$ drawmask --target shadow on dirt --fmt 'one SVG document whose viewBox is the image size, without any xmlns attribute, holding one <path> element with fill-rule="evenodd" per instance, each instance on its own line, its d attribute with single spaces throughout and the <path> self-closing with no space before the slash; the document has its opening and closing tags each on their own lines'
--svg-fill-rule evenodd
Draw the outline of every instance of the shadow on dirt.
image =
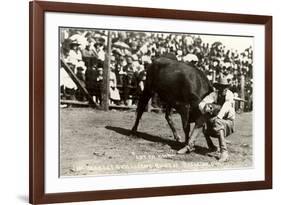
<svg viewBox="0 0 281 205">
<path fill-rule="evenodd" d="M 124 135 L 130 137 L 130 139 L 134 139 L 139 138 L 149 141 L 159 143 L 165 144 L 170 146 L 172 150 L 177 150 L 181 149 L 184 145 L 182 143 L 174 141 L 175 140 L 166 139 L 153 135 L 142 132 L 137 132 L 137 136 L 133 135 L 132 134 L 130 129 L 121 128 L 121 127 L 106 126 L 105 128 L 116 132 L 122 135 Z"/>
<path fill-rule="evenodd" d="M 197 154 L 198 154 L 205 156 L 209 156 L 207 155 L 211 152 L 210 151 L 208 148 L 199 146 L 195 146 L 195 151 L 193 151 Z"/>
<path fill-rule="evenodd" d="M 171 147 L 171 149 L 178 151 L 179 150 L 184 147 L 184 144 L 173 140 L 161 138 L 162 137 L 157 136 L 142 132 L 137 132 L 137 136 L 133 135 L 132 134 L 130 129 L 121 128 L 121 127 L 106 126 L 105 128 L 111 130 L 120 134 L 126 136 L 130 137 L 131 140 L 139 138 L 149 141 L 159 143 L 165 144 Z M 195 149 L 194 153 L 205 156 L 210 152 L 208 148 L 199 146 L 195 146 Z"/>
</svg>

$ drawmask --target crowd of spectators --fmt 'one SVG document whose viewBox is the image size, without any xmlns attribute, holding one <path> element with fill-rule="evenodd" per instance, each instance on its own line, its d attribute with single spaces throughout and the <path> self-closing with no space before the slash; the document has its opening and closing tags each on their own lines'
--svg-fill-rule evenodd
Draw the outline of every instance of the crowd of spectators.
<svg viewBox="0 0 281 205">
<path fill-rule="evenodd" d="M 253 53 L 251 45 L 242 52 L 234 49 L 229 49 L 222 43 L 218 41 L 211 44 L 202 41 L 200 35 L 165 33 L 139 32 L 111 31 L 111 44 L 112 48 L 110 70 L 110 103 L 131 105 L 136 103 L 137 99 L 143 88 L 146 75 L 146 69 L 153 59 L 163 55 L 174 55 L 178 60 L 195 65 L 195 67 L 203 71 L 211 82 L 216 82 L 221 75 L 227 76 L 231 85 L 231 90 L 236 94 L 237 98 L 244 98 L 247 102 L 245 108 L 247 110 L 252 110 L 252 77 Z M 61 56 L 76 75 L 80 81 L 86 88 L 95 101 L 101 103 L 101 94 L 103 75 L 103 66 L 106 58 L 107 46 L 107 37 L 108 31 L 96 30 L 62 29 L 60 39 Z M 61 67 L 61 94 L 63 98 L 75 98 L 79 100 L 84 100 L 83 96 L 66 72 Z M 241 82 L 244 84 L 244 90 L 242 90 Z"/>
</svg>

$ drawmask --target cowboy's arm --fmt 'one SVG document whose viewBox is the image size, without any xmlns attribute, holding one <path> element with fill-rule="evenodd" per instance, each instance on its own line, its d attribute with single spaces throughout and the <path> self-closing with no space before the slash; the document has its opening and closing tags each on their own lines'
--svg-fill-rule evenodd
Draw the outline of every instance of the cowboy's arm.
<svg viewBox="0 0 281 205">
<path fill-rule="evenodd" d="M 225 99 L 225 101 L 219 112 L 217 116 L 218 118 L 223 119 L 230 110 L 233 109 L 234 103 L 234 96 L 232 92 L 227 92 Z"/>
<path fill-rule="evenodd" d="M 216 101 L 216 97 L 217 97 L 215 92 L 213 92 L 211 93 L 204 98 L 199 104 L 198 107 L 199 105 L 199 110 L 202 111 L 200 112 L 204 114 L 205 111 L 204 110 L 206 104 L 210 103 L 214 103 Z"/>
</svg>

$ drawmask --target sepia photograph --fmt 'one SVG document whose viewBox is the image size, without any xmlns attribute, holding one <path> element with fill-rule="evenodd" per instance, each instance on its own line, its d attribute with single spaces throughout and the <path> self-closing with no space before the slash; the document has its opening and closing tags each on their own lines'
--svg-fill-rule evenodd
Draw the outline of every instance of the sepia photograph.
<svg viewBox="0 0 281 205">
<path fill-rule="evenodd" d="M 59 75 L 60 99 L 58 103 L 60 108 L 59 121 L 59 171 L 60 177 L 79 176 L 94 176 L 195 171 L 238 169 L 249 169 L 253 167 L 253 128 L 252 124 L 253 98 L 253 36 L 245 36 L 195 33 L 178 33 L 155 31 L 113 30 L 93 28 L 59 27 Z"/>
<path fill-rule="evenodd" d="M 272 189 L 272 16 L 216 12 L 118 6 L 57 2 L 34 1 L 30 3 L 30 33 L 29 112 L 30 137 L 29 142 L 29 191 L 30 203 L 79 202 L 93 200 L 105 200 L 207 193 L 268 189 Z"/>
</svg>

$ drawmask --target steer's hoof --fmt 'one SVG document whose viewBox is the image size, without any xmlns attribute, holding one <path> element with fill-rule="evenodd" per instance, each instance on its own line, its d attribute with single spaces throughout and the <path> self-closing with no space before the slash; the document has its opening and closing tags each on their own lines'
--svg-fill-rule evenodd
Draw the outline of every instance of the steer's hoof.
<svg viewBox="0 0 281 205">
<path fill-rule="evenodd" d="M 195 148 L 193 147 L 191 147 L 187 145 L 188 146 L 186 146 L 181 149 L 177 151 L 177 154 L 182 154 L 189 153 L 195 150 Z"/>
</svg>

